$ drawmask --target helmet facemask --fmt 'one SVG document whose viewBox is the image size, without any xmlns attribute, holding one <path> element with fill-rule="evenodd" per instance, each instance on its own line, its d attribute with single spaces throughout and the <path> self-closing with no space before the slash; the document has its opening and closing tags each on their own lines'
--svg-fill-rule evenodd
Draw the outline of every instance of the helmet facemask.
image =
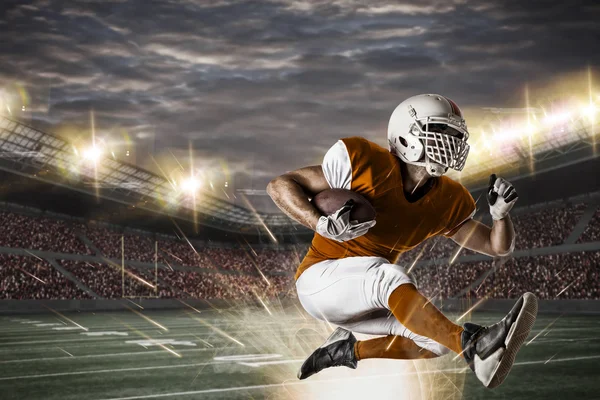
<svg viewBox="0 0 600 400">
<path fill-rule="evenodd" d="M 466 141 L 468 137 L 468 131 L 459 125 L 451 123 L 449 118 L 437 117 L 427 117 L 422 119 L 416 119 L 414 124 L 411 125 L 410 132 L 413 137 L 418 139 L 421 143 L 422 147 L 420 160 L 405 160 L 408 162 L 417 165 L 425 166 L 429 174 L 433 176 L 440 176 L 450 168 L 459 171 L 463 170 L 469 151 L 469 146 Z M 424 155 L 425 160 L 421 161 Z"/>
<path fill-rule="evenodd" d="M 467 130 L 455 125 L 442 121 L 435 121 L 439 118 L 433 117 L 428 117 L 423 125 L 419 125 L 421 121 L 417 120 L 415 125 L 418 127 L 418 137 L 423 140 L 425 156 L 430 160 L 445 167 L 460 171 L 464 168 L 470 147 L 467 143 L 468 134 Z"/>
</svg>

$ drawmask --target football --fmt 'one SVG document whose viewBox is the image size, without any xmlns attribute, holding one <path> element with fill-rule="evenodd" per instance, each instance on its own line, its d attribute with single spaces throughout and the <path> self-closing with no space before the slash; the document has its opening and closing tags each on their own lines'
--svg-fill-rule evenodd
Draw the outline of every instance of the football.
<svg viewBox="0 0 600 400">
<path fill-rule="evenodd" d="M 351 211 L 350 216 L 350 220 L 355 220 L 359 222 L 364 222 L 374 220 L 376 216 L 376 213 L 375 209 L 368 200 L 361 195 L 353 191 L 344 189 L 329 189 L 321 192 L 312 198 L 311 202 L 319 211 L 323 215 L 330 215 L 334 213 L 344 205 L 346 201 L 352 199 L 354 202 L 354 206 Z"/>
</svg>

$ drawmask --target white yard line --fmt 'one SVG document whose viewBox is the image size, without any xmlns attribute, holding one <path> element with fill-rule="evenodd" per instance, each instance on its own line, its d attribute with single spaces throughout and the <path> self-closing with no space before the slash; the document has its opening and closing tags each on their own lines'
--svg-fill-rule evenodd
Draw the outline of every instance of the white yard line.
<svg viewBox="0 0 600 400">
<path fill-rule="evenodd" d="M 145 352 L 133 352 L 107 353 L 86 355 L 82 355 L 71 357 L 47 357 L 23 359 L 4 360 L 0 361 L 0 365 L 4 364 L 25 362 L 48 361 L 78 358 L 115 357 L 127 355 L 139 355 L 163 353 L 163 351 L 149 351 Z M 576 342 L 600 340 L 600 337 L 596 336 L 592 337 L 576 338 L 547 339 L 537 340 L 530 344 L 534 345 L 559 342 Z M 65 340 L 51 341 L 53 343 L 67 342 L 71 344 L 71 342 L 87 342 L 87 345 L 71 345 L 70 348 L 79 349 L 89 347 L 96 347 L 96 340 L 91 339 L 83 339 Z M 218 347 L 195 349 L 186 349 L 180 351 L 184 353 L 211 350 L 219 350 L 226 349 L 229 347 L 226 346 L 222 347 Z M 0 350 L 0 353 L 5 354 L 13 352 L 22 353 L 22 349 L 7 349 L 5 350 Z M 101 342 L 113 341 L 115 342 L 123 337 L 110 337 L 111 340 L 107 337 L 103 340 L 97 340 Z M 173 334 L 166 337 L 195 336 L 188 334 Z M 204 344 L 204 340 L 195 337 L 192 341 L 200 340 Z M 118 342 L 119 346 L 123 343 Z M 45 343 L 50 341 L 44 341 Z M 40 349 L 36 349 L 38 352 Z M 52 347 L 57 348 L 57 346 Z"/>
<path fill-rule="evenodd" d="M 0 342 L 0 347 L 5 347 L 13 345 L 30 344 L 59 343 L 66 343 L 90 341 L 92 338 L 80 338 L 76 339 L 67 339 L 45 340 L 33 340 L 14 342 Z M 202 326 L 188 326 L 189 332 L 168 334 L 168 336 L 178 337 L 183 336 L 204 335 L 214 333 L 213 329 Z M 226 331 L 227 334 L 234 336 L 242 334 L 244 335 L 262 333 L 262 332 L 273 333 L 273 329 L 264 329 L 256 330 L 247 328 L 231 331 Z M 94 340 L 101 342 L 114 341 L 122 339 L 122 337 L 114 336 L 106 336 L 101 339 L 99 338 Z M 279 332 L 296 331 L 297 327 L 289 326 L 276 331 Z M 153 331 L 157 329 L 149 329 L 147 325 L 145 331 Z M 127 330 L 128 333 L 136 331 L 134 330 Z M 55 332 L 48 331 L 44 332 L 50 334 Z M 173 331 L 177 331 L 179 329 L 170 329 Z M 40 330 L 40 334 L 44 333 Z M 56 335 L 60 335 L 59 331 Z"/>
<path fill-rule="evenodd" d="M 459 372 L 464 368 L 453 368 L 445 370 L 421 372 L 411 372 L 392 374 L 377 375 L 343 378 L 322 380 L 302 381 L 293 381 L 275 384 L 259 385 L 235 387 L 199 390 L 195 391 L 176 392 L 138 396 L 103 399 L 104 400 L 130 400 L 179 396 L 195 395 L 212 393 L 262 389 L 281 387 L 293 385 L 328 383 L 343 380 L 369 379 L 408 375 L 423 374 L 430 374 L 438 372 Z M 588 359 L 599 359 L 600 355 L 595 356 L 591 356 L 568 358 L 551 360 L 550 362 L 563 362 L 576 361 Z M 513 366 L 539 364 L 545 364 L 549 360 L 534 361 L 515 363 Z"/>
<path fill-rule="evenodd" d="M 160 369 L 182 368 L 227 363 L 225 362 L 211 362 L 190 364 L 168 365 L 144 367 L 127 368 L 117 369 L 111 369 L 71 372 L 55 373 L 45 374 L 25 375 L 9 377 L 0 377 L 0 381 L 27 379 L 41 378 L 63 376 L 80 375 L 104 373 L 151 370 Z"/>
<path fill-rule="evenodd" d="M 200 327 L 203 325 L 199 325 L 193 321 L 183 321 L 179 320 L 172 325 L 169 324 L 169 318 L 159 321 L 168 328 L 173 330 L 177 329 L 195 327 Z M 296 322 L 306 323 L 306 321 L 298 318 L 294 319 L 282 319 L 275 321 L 266 321 L 260 324 L 261 326 L 278 325 L 285 325 Z M 214 326 L 229 326 L 236 323 L 242 325 L 245 321 L 238 319 L 232 318 L 232 321 L 223 322 L 223 319 L 217 319 L 214 323 L 209 320 L 206 320 Z M 26 325 L 16 325 L 12 328 L 0 329 L 0 334 L 4 333 L 8 333 L 31 332 L 27 329 L 23 329 Z M 113 323 L 112 325 L 103 325 L 99 326 L 93 325 L 87 327 L 90 329 L 113 330 L 123 329 L 123 325 L 117 325 Z M 149 326 L 148 324 L 142 323 L 137 323 L 128 325 L 136 329 L 142 329 Z M 314 324 L 318 324 L 320 321 L 314 319 Z M 35 321 L 34 322 L 40 323 L 44 321 Z"/>
<path fill-rule="evenodd" d="M 8 364 L 44 361 L 54 361 L 67 360 L 91 358 L 113 357 L 130 356 L 164 354 L 164 350 L 159 350 L 157 351 L 145 351 L 131 352 L 109 353 L 95 354 L 66 357 L 49 357 L 25 359 L 19 360 L 19 359 L 0 361 L 0 364 Z M 231 348 L 226 346 L 226 347 L 211 348 L 189 349 L 177 350 L 181 353 L 200 352 L 206 351 L 223 350 Z"/>
<path fill-rule="evenodd" d="M 227 361 L 213 361 L 211 362 L 189 364 L 169 365 L 129 368 L 81 371 L 45 374 L 26 375 L 7 377 L 1 377 L 0 381 L 40 378 L 79 375 L 119 372 L 136 371 L 164 369 L 182 368 L 220 364 L 227 364 Z M 160 397 L 186 394 L 210 393 L 210 391 L 206 392 L 202 391 L 174 393 L 137 397 L 131 397 L 113 400 L 124 400 L 151 397 Z M 600 358 L 600 354 L 593 356 L 588 356 L 568 358 L 550 360 L 551 363 L 562 362 L 575 361 Z M 537 361 L 530 361 L 515 363 L 514 366 L 521 365 L 543 364 L 548 362 L 548 360 L 541 360 Z M 443 372 L 458 372 L 465 368 L 452 368 L 454 369 L 440 370 Z M 287 360 L 290 362 L 300 362 L 304 360 Z M 272 385 L 266 385 L 265 387 L 281 385 L 284 384 L 274 384 Z M 400 374 L 392 374 L 388 376 L 405 375 L 405 373 Z M 217 389 L 220 390 L 233 390 L 236 388 L 229 388 L 227 389 Z M 261 386 L 249 386 L 253 388 Z M 235 360 L 233 363 L 237 363 Z"/>
</svg>

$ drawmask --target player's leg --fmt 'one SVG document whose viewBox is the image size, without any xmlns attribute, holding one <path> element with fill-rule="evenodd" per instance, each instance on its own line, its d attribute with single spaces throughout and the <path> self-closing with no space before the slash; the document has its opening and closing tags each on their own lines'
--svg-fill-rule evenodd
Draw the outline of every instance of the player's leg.
<svg viewBox="0 0 600 400">
<path fill-rule="evenodd" d="M 355 353 L 357 360 L 373 358 L 410 359 L 432 358 L 441 356 L 448 353 L 450 350 L 429 338 L 415 334 L 399 323 L 387 309 L 382 309 L 374 312 L 358 321 L 342 324 L 341 326 L 350 331 L 358 333 L 363 333 L 371 335 L 385 335 L 385 336 L 367 340 L 360 340 L 355 343 Z"/>
<path fill-rule="evenodd" d="M 457 353 L 462 353 L 461 336 L 464 329 L 460 325 L 456 325 L 445 316 L 437 307 L 418 291 L 413 284 L 405 284 L 397 287 L 387 296 L 389 309 L 400 323 L 412 332 L 418 335 L 427 337 Z"/>
<path fill-rule="evenodd" d="M 403 268 L 376 257 L 354 257 L 338 260 L 330 260 L 313 266 L 303 273 L 297 283 L 299 298 L 306 310 L 317 319 L 328 319 L 332 323 L 342 324 L 358 319 L 370 312 L 384 308 L 389 309 L 401 324 L 417 335 L 430 338 L 464 357 L 479 379 L 486 387 L 495 387 L 504 380 L 511 368 L 517 352 L 532 328 L 537 312 L 537 300 L 533 294 L 527 293 L 519 300 L 503 320 L 488 327 L 466 324 L 464 329 L 448 320 L 439 310 L 417 291 L 411 278 L 407 276 Z M 348 350 L 357 341 L 348 331 L 339 328 L 307 361 L 312 357 L 319 362 L 307 366 L 311 374 L 329 366 L 342 365 L 356 368 L 356 356 Z M 303 375 L 304 363 L 298 376 Z"/>
<path fill-rule="evenodd" d="M 448 320 L 435 306 L 419 293 L 414 285 L 406 284 L 396 287 L 389 296 L 389 308 L 400 323 L 416 334 L 428 337 L 463 356 L 480 381 L 487 387 L 492 388 L 501 384 L 509 373 L 515 360 L 516 354 L 529 334 L 536 318 L 537 310 L 537 299 L 533 294 L 527 293 L 517 301 L 510 312 L 499 322 L 487 327 L 466 323 L 464 329 Z"/>
<path fill-rule="evenodd" d="M 413 283 L 400 266 L 388 264 L 386 259 L 375 257 L 352 257 L 336 260 L 329 260 L 313 265 L 302 274 L 296 283 L 299 300 L 307 312 L 317 319 L 325 320 L 338 325 L 350 324 L 366 320 L 376 309 L 389 314 L 385 304 L 380 300 L 383 287 L 394 287 L 404 283 Z M 327 367 L 342 365 L 356 369 L 357 362 L 354 347 L 356 340 L 349 330 L 338 328 L 303 364 L 299 372 L 299 378 L 303 379 Z M 389 334 L 392 332 L 384 333 L 380 326 L 375 334 Z M 392 316 L 389 320 L 392 326 L 398 324 Z"/>
<path fill-rule="evenodd" d="M 404 359 L 402 360 L 422 359 L 426 359 L 439 357 L 440 355 L 419 346 L 412 340 L 401 336 L 390 335 L 362 341 L 357 341 L 355 345 L 355 354 L 358 361 L 371 358 Z"/>
<path fill-rule="evenodd" d="M 352 321 L 365 320 L 364 315 L 378 310 L 389 309 L 399 323 L 410 331 L 418 335 L 429 338 L 457 353 L 462 353 L 461 341 L 462 327 L 455 324 L 447 318 L 424 296 L 418 292 L 411 277 L 407 275 L 405 269 L 395 264 L 389 264 L 386 259 L 375 257 L 352 257 L 336 260 L 329 260 L 313 265 L 302 274 L 296 284 L 300 301 L 308 312 L 316 318 L 324 319 L 342 326 Z"/>
</svg>

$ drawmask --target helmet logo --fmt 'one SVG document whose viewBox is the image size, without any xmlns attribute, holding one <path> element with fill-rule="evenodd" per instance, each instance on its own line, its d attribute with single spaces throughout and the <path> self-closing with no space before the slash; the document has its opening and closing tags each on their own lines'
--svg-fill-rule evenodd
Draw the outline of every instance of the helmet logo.
<svg viewBox="0 0 600 400">
<path fill-rule="evenodd" d="M 413 118 L 415 118 L 417 114 L 416 110 L 411 106 L 409 104 L 409 111 L 408 111 L 410 116 Z"/>
</svg>

